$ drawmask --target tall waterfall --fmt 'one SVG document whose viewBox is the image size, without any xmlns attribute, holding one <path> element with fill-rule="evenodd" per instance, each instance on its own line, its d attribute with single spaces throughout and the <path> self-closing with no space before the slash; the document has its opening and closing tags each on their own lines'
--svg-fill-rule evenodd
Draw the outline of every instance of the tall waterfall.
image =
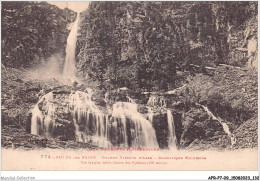
<svg viewBox="0 0 260 181">
<path fill-rule="evenodd" d="M 93 93 L 91 89 L 85 89 L 85 92 L 79 91 L 71 91 L 70 95 L 65 94 L 58 98 L 51 92 L 42 97 L 32 110 L 31 127 L 31 134 L 41 135 L 48 137 L 52 137 L 55 135 L 56 126 L 62 124 L 62 120 L 56 119 L 58 114 L 62 111 L 66 110 L 66 114 L 67 116 L 64 121 L 69 121 L 75 130 L 75 139 L 76 141 L 89 143 L 101 147 L 110 147 L 114 146 L 127 147 L 151 147 L 158 148 L 157 137 L 156 139 L 155 131 L 150 121 L 144 118 L 142 114 L 137 111 L 137 105 L 134 100 L 127 96 L 128 102 L 118 102 L 113 105 L 113 110 L 110 115 L 106 109 L 102 110 L 92 101 L 91 97 Z M 63 71 L 63 78 L 72 81 L 76 79 L 75 53 L 79 20 L 79 12 L 73 26 L 67 39 L 66 56 Z M 62 99 L 62 105 L 60 102 Z"/>
<path fill-rule="evenodd" d="M 175 128 L 174 120 L 171 110 L 167 110 L 167 114 L 168 130 L 168 146 L 171 150 L 171 148 L 176 148 L 176 143 Z"/>
<path fill-rule="evenodd" d="M 78 12 L 77 17 L 67 39 L 66 53 L 66 57 L 63 70 L 63 77 L 66 79 L 75 80 L 76 76 L 75 56 L 76 44 L 77 40 L 77 36 L 79 20 L 80 16 Z"/>
</svg>

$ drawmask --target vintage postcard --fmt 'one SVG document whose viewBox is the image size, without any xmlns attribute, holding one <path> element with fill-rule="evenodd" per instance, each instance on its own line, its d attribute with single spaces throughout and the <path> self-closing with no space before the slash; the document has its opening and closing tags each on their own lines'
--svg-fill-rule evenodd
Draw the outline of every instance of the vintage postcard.
<svg viewBox="0 0 260 181">
<path fill-rule="evenodd" d="M 55 2 L 35 1 L 1 1 L 1 8 L 1 131 L 1 162 L 2 170 L 24 171 L 75 170 L 197 170 L 254 171 L 258 169 L 258 8 L 257 1 L 131 1 Z"/>
</svg>

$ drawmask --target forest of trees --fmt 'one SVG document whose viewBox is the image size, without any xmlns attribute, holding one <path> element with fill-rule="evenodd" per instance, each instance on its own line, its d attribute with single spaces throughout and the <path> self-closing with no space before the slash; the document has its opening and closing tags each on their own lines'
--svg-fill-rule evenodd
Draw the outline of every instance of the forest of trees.
<svg viewBox="0 0 260 181">
<path fill-rule="evenodd" d="M 199 65 L 199 71 L 203 73 L 205 66 L 214 66 L 220 63 L 228 63 L 229 43 L 230 27 L 237 29 L 244 29 L 246 21 L 257 15 L 257 2 L 91 2 L 89 8 L 81 14 L 81 25 L 80 34 L 78 41 L 77 57 L 79 72 L 97 82 L 100 86 L 106 89 L 113 89 L 124 86 L 136 90 L 146 90 L 150 91 L 167 90 L 180 86 L 184 72 L 190 72 L 193 65 Z"/>
</svg>

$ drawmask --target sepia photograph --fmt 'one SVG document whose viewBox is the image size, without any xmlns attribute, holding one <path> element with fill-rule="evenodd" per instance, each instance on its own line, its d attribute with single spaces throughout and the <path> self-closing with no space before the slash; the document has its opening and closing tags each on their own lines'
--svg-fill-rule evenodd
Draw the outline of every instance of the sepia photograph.
<svg viewBox="0 0 260 181">
<path fill-rule="evenodd" d="M 76 170 L 164 170 L 174 171 L 236 170 L 247 171 L 258 170 L 258 1 L 96 1 L 90 2 L 56 1 L 1 1 L 1 170 L 27 171 Z"/>
</svg>

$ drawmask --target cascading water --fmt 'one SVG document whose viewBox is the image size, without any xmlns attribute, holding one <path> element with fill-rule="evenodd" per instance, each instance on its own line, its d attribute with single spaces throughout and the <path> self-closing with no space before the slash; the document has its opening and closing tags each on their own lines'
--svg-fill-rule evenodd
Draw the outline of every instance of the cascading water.
<svg viewBox="0 0 260 181">
<path fill-rule="evenodd" d="M 47 137 L 51 137 L 53 125 L 55 124 L 53 120 L 55 111 L 55 107 L 53 103 L 52 104 L 53 98 L 53 93 L 51 92 L 50 92 L 42 97 L 41 98 L 32 110 L 31 129 L 31 134 L 40 135 Z M 40 104 L 44 104 L 41 106 L 42 112 L 39 108 L 39 107 Z"/>
<path fill-rule="evenodd" d="M 148 100 L 147 105 L 155 107 L 153 106 L 157 106 L 162 108 L 167 106 L 166 103 L 166 101 L 164 97 L 162 96 L 151 95 Z"/>
<path fill-rule="evenodd" d="M 61 95 L 51 92 L 43 96 L 38 102 L 32 110 L 31 127 L 31 133 L 47 137 L 53 137 L 58 134 L 54 131 L 59 129 L 63 121 L 58 119 L 58 117 L 64 110 L 66 113 L 65 122 L 70 121 L 70 125 L 74 127 L 75 131 L 75 139 L 80 142 L 89 143 L 101 147 L 111 147 L 115 146 L 126 147 L 151 147 L 158 148 L 157 137 L 156 139 L 155 130 L 150 121 L 144 118 L 142 114 L 137 111 L 137 104 L 130 102 L 118 102 L 113 105 L 112 115 L 108 113 L 104 110 L 100 110 L 91 99 L 92 91 L 91 89 L 85 89 L 85 92 L 79 91 L 72 91 L 70 95 L 66 94 Z"/>
<path fill-rule="evenodd" d="M 126 147 L 158 147 L 155 131 L 151 123 L 142 116 L 137 110 L 137 106 L 134 101 L 127 95 L 128 102 L 118 102 L 113 105 L 113 112 L 111 116 L 102 112 L 91 99 L 93 93 L 91 89 L 87 88 L 84 92 L 80 91 L 72 92 L 69 97 L 65 94 L 65 99 L 67 99 L 69 112 L 72 116 L 73 125 L 75 126 L 75 132 L 76 140 L 80 142 L 86 142 L 101 147 L 123 146 Z M 55 104 L 52 103 L 54 98 L 53 93 L 51 92 L 42 97 L 32 110 L 31 129 L 31 134 L 42 135 L 49 137 L 53 136 L 53 126 L 55 126 Z M 63 78 L 74 81 L 76 78 L 75 53 L 79 20 L 79 12 L 73 26 L 67 39 L 66 56 L 63 71 Z M 44 109 L 39 108 L 40 103 L 44 103 Z"/>
<path fill-rule="evenodd" d="M 83 142 L 88 142 L 93 144 L 94 145 L 102 147 L 110 147 L 112 146 L 110 142 L 108 140 L 108 133 L 109 121 L 108 116 L 101 113 L 101 112 L 95 104 L 91 99 L 91 92 L 93 91 L 88 90 L 89 93 L 81 92 L 82 91 L 77 91 L 74 93 L 70 95 L 70 102 L 69 106 L 73 114 L 73 119 L 76 130 L 75 131 L 77 138 L 78 141 Z"/>
<path fill-rule="evenodd" d="M 73 114 L 73 118 L 77 140 L 81 142 L 88 142 L 100 147 L 110 147 L 114 146 L 127 147 L 158 147 L 155 131 L 150 122 L 144 118 L 142 114 L 138 113 L 136 104 L 127 102 L 118 102 L 113 105 L 113 110 L 112 114 L 109 120 L 109 115 L 102 113 L 91 99 L 91 95 L 87 93 L 78 91 L 70 95 L 70 102 L 69 106 L 71 111 Z"/>
<path fill-rule="evenodd" d="M 147 118 L 152 124 L 153 120 L 154 113 L 151 107 L 148 107 L 148 111 Z"/>
<path fill-rule="evenodd" d="M 167 114 L 168 130 L 168 146 L 170 149 L 175 148 L 176 148 L 176 143 L 175 128 L 174 120 L 171 110 L 167 110 Z"/>
<path fill-rule="evenodd" d="M 165 111 L 167 106 L 166 104 L 166 100 L 164 96 L 151 95 L 148 100 L 147 104 L 148 112 L 147 114 L 147 118 L 152 124 L 153 122 L 154 113 L 153 109 L 158 109 L 158 110 L 163 112 Z M 175 132 L 175 125 L 173 116 L 171 110 L 167 109 L 167 117 L 168 135 L 168 148 L 172 149 L 176 149 L 177 142 Z"/>
<path fill-rule="evenodd" d="M 112 123 L 112 129 L 117 131 L 116 135 L 121 136 L 123 141 L 122 146 L 129 147 L 127 146 L 136 147 L 158 147 L 158 145 L 156 137 L 154 128 L 153 128 L 151 123 L 140 114 L 137 110 L 137 104 L 126 102 L 118 102 L 113 105 L 113 112 L 112 116 L 114 121 L 114 123 Z"/>
<path fill-rule="evenodd" d="M 233 135 L 230 131 L 228 126 L 224 121 L 219 118 L 216 117 L 206 106 L 202 105 L 200 105 L 207 113 L 207 114 L 213 118 L 213 119 L 217 121 L 222 125 L 224 132 L 226 132 L 230 138 L 231 140 L 231 145 L 234 145 L 236 141 L 235 140 L 234 136 Z"/>
<path fill-rule="evenodd" d="M 77 17 L 67 39 L 66 53 L 66 57 L 63 70 L 63 78 L 73 80 L 77 79 L 76 78 L 76 74 L 75 57 L 75 52 L 76 48 L 77 36 L 79 21 L 80 16 L 78 12 Z"/>
</svg>

